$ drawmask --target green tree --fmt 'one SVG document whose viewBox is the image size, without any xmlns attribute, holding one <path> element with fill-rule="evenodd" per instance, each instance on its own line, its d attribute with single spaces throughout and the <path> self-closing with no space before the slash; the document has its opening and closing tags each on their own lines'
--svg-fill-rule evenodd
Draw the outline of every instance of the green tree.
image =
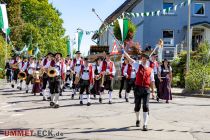
<svg viewBox="0 0 210 140">
<path fill-rule="evenodd" d="M 66 39 L 64 35 L 65 31 L 65 30 L 62 25 L 63 21 L 60 17 L 61 13 L 52 6 L 52 4 L 48 4 L 48 0 L 22 0 L 22 5 L 21 3 L 22 11 L 22 17 L 26 23 L 28 23 L 27 27 L 24 32 L 23 39 L 23 40 L 26 44 L 29 37 L 30 36 L 32 36 L 33 40 L 32 41 L 32 47 L 36 44 L 38 44 L 42 54 L 45 54 L 49 52 L 47 51 L 56 52 L 60 52 L 64 55 L 68 54 L 67 53 L 66 43 Z"/>
</svg>

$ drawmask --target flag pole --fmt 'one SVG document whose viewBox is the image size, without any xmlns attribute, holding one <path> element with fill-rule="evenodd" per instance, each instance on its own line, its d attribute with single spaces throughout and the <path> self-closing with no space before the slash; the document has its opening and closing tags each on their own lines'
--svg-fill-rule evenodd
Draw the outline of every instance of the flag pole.
<svg viewBox="0 0 210 140">
<path fill-rule="evenodd" d="M 188 0 L 188 19 L 187 34 L 187 62 L 186 71 L 188 74 L 190 67 L 189 69 L 190 65 L 190 58 L 191 44 L 190 42 L 191 38 L 190 40 L 191 30 L 191 0 Z"/>
<path fill-rule="evenodd" d="M 7 48 L 7 34 L 6 32 L 5 43 L 5 65 L 7 62 L 8 56 L 7 55 L 8 51 Z"/>
</svg>

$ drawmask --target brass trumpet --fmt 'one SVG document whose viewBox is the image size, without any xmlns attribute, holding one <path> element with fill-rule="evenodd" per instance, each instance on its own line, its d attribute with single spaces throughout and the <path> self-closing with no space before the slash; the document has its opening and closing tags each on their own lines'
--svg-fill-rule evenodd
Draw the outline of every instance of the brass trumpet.
<svg viewBox="0 0 210 140">
<path fill-rule="evenodd" d="M 25 72 L 19 72 L 18 74 L 18 78 L 21 80 L 26 80 L 27 76 Z"/>
<path fill-rule="evenodd" d="M 40 83 L 40 72 L 39 71 L 35 71 L 33 74 L 34 82 L 36 83 Z"/>
<path fill-rule="evenodd" d="M 49 68 L 47 73 L 50 78 L 54 78 L 56 75 L 56 69 L 54 67 L 50 67 L 52 68 Z"/>
</svg>

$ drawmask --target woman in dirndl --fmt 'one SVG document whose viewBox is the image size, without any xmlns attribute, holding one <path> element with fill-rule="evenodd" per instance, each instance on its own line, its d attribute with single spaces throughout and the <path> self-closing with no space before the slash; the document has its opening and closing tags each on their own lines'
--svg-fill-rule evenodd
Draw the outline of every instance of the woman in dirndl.
<svg viewBox="0 0 210 140">
<path fill-rule="evenodd" d="M 159 88 L 160 97 L 159 98 L 167 101 L 165 102 L 168 103 L 169 103 L 169 100 L 172 100 L 171 86 L 172 78 L 172 69 L 167 59 L 163 59 L 165 60 L 163 61 L 161 66 L 159 68 L 158 77 L 160 81 Z"/>
</svg>

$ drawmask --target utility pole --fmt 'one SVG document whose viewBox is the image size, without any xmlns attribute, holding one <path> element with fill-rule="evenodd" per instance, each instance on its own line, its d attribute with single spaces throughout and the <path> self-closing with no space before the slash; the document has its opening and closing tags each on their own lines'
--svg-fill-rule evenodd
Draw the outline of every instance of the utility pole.
<svg viewBox="0 0 210 140">
<path fill-rule="evenodd" d="M 190 66 L 190 59 L 191 45 L 191 41 L 190 43 L 191 39 L 191 0 L 188 0 L 188 19 L 187 34 L 187 66 L 186 64 L 187 68 L 186 66 L 186 72 L 189 72 Z"/>
</svg>

